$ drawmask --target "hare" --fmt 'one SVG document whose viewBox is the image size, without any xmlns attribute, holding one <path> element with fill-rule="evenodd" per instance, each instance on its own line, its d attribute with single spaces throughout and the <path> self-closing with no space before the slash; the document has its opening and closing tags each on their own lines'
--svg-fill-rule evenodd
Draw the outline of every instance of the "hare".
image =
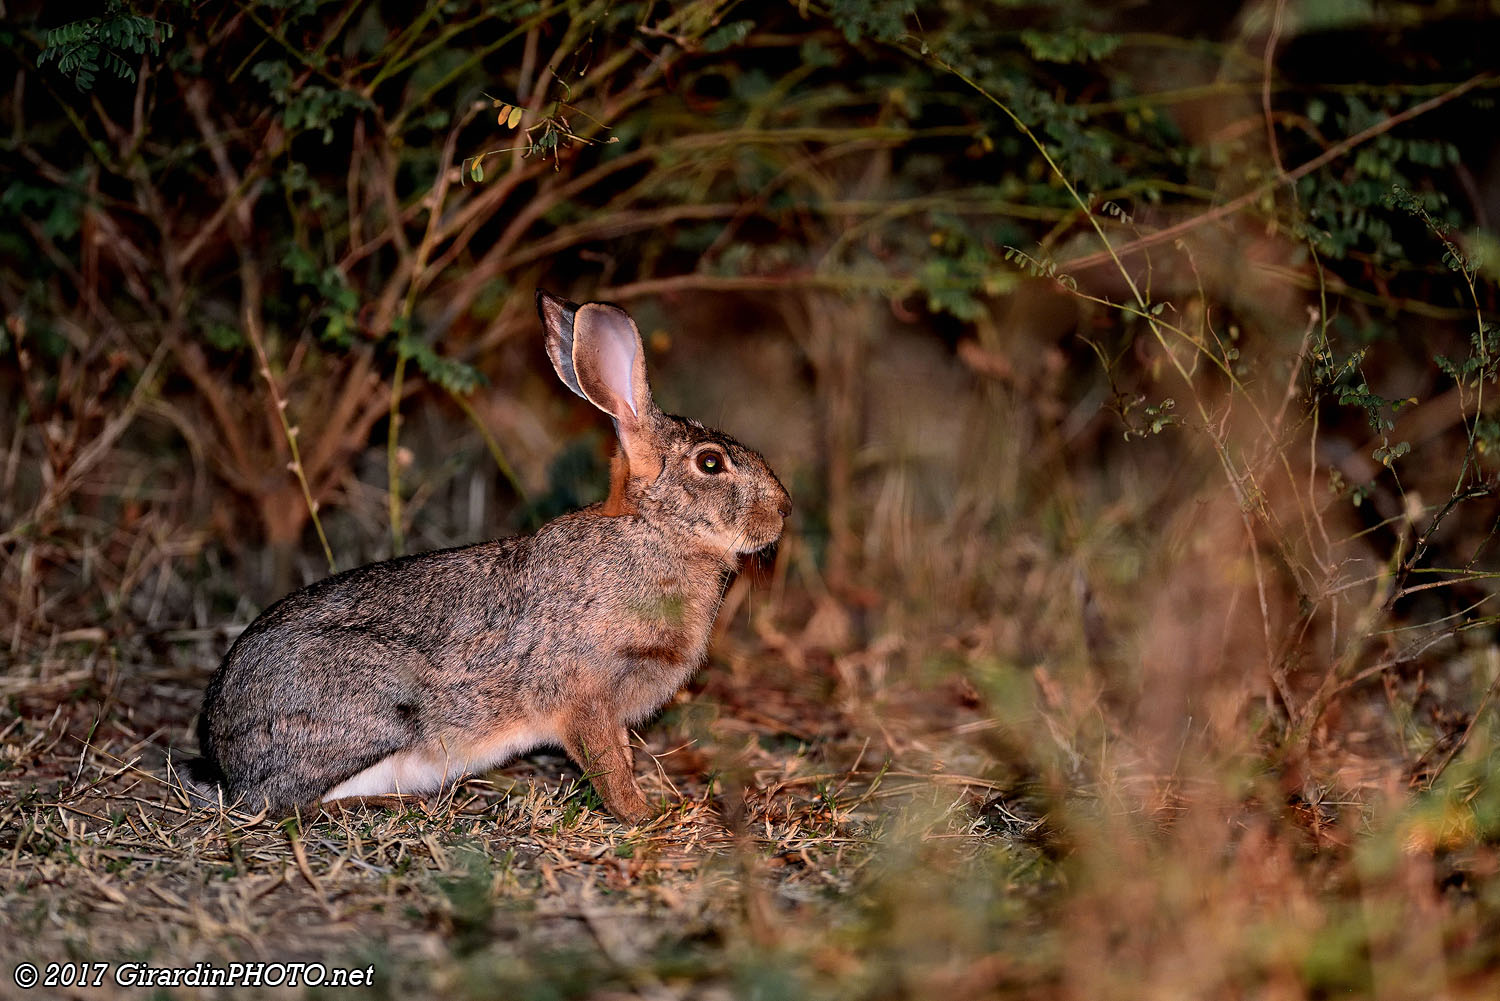
<svg viewBox="0 0 1500 1001">
<path fill-rule="evenodd" d="M 701 665 L 719 604 L 741 557 L 775 544 L 790 512 L 790 497 L 762 456 L 722 433 L 657 409 L 649 388 L 639 330 L 624 309 L 604 302 L 574 303 L 537 291 L 548 356 L 565 386 L 612 417 L 619 441 L 606 501 L 546 523 L 536 534 L 394 559 L 339 573 L 285 597 L 262 613 L 233 644 L 206 689 L 198 730 L 203 759 L 197 773 L 219 784 L 224 799 L 284 813 L 299 805 L 350 797 L 429 793 L 539 745 L 562 745 L 618 820 L 634 826 L 654 815 L 634 775 L 627 729 L 660 709 Z"/>
</svg>

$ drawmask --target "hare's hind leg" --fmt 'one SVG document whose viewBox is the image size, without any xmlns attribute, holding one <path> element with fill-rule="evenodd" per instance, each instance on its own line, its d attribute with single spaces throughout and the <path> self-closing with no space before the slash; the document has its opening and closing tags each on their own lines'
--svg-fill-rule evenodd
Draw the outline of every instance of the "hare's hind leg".
<svg viewBox="0 0 1500 1001">
<path fill-rule="evenodd" d="M 365 771 L 411 743 L 411 735 L 398 728 L 382 728 L 373 733 L 345 725 L 343 719 L 325 719 L 302 713 L 241 726 L 219 740 L 220 764 L 227 778 L 228 799 L 237 799 L 253 810 L 267 804 L 272 811 L 284 812 L 320 801 L 332 788 Z M 395 792 L 395 788 L 368 791 L 373 792 Z"/>
<path fill-rule="evenodd" d="M 322 796 L 325 801 L 356 797 L 391 795 L 421 795 L 455 785 L 470 774 L 501 762 L 538 744 L 556 742 L 550 725 L 542 722 L 520 723 L 511 721 L 492 728 L 478 736 L 451 732 L 443 736 L 405 747 L 371 764 L 327 789 Z"/>
<path fill-rule="evenodd" d="M 654 816 L 654 812 L 647 803 L 634 773 L 632 755 L 628 740 L 628 731 L 608 714 L 590 718 L 581 712 L 563 730 L 563 742 L 567 753 L 580 767 L 612 814 L 622 823 L 632 826 L 643 824 Z"/>
<path fill-rule="evenodd" d="M 454 756 L 441 746 L 415 745 L 391 754 L 324 790 L 322 794 L 323 801 L 394 795 L 422 796 L 461 781 L 472 770 L 467 756 Z"/>
<path fill-rule="evenodd" d="M 346 756 L 330 760 L 321 756 L 299 757 L 279 762 L 275 770 L 255 776 L 241 775 L 239 781 L 230 782 L 230 791 L 235 799 L 255 810 L 267 805 L 274 812 L 289 812 L 294 808 L 316 805 L 332 787 L 346 778 L 351 765 L 357 767 L 362 757 L 345 746 L 339 750 Z M 366 753 L 365 758 L 381 753 L 374 751 Z"/>
</svg>

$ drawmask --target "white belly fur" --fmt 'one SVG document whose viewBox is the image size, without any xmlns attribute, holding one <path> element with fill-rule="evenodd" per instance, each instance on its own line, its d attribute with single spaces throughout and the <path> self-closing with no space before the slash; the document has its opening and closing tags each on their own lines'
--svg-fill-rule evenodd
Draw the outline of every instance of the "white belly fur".
<svg viewBox="0 0 1500 1001">
<path fill-rule="evenodd" d="M 392 754 L 333 787 L 321 797 L 325 801 L 353 797 L 398 794 L 425 794 L 456 783 L 469 774 L 488 768 L 537 746 L 559 742 L 551 727 L 543 725 L 502 731 L 483 740 L 465 744 L 443 743 L 419 745 Z"/>
</svg>

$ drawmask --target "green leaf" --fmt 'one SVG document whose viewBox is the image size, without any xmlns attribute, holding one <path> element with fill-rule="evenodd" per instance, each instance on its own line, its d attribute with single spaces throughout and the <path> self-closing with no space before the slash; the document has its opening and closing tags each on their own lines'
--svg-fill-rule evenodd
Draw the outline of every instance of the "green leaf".
<svg viewBox="0 0 1500 1001">
<path fill-rule="evenodd" d="M 71 22 L 48 31 L 44 48 L 37 60 L 38 66 L 54 60 L 62 73 L 72 76 L 76 87 L 88 91 L 102 67 L 117 78 L 134 81 L 136 69 L 121 54 L 140 55 L 159 52 L 159 40 L 172 37 L 172 26 L 154 19 L 123 13 L 120 9 L 122 4 L 110 3 L 105 15 Z"/>
<path fill-rule="evenodd" d="M 705 52 L 719 52 L 741 43 L 754 27 L 754 20 L 738 20 L 721 26 L 705 36 L 702 43 Z"/>
<path fill-rule="evenodd" d="M 246 341 L 242 331 L 237 328 L 221 323 L 211 323 L 204 330 L 204 337 L 213 348 L 222 351 L 228 351 L 235 350 L 245 345 Z"/>
<path fill-rule="evenodd" d="M 847 40 L 853 44 L 865 36 L 881 42 L 891 42 L 901 37 L 906 31 L 905 19 L 915 11 L 915 0 L 832 0 L 829 10 L 832 20 L 843 32 Z"/>
<path fill-rule="evenodd" d="M 1021 40 L 1033 57 L 1038 60 L 1061 63 L 1080 63 L 1094 61 L 1107 57 L 1119 47 L 1123 40 L 1120 35 L 1102 34 L 1074 28 L 1063 31 L 1051 32 L 1029 29 L 1021 31 Z"/>
<path fill-rule="evenodd" d="M 485 382 L 483 375 L 473 366 L 456 359 L 446 358 L 437 354 L 432 347 L 411 336 L 400 336 L 397 342 L 397 349 L 400 354 L 414 362 L 421 373 L 433 382 L 450 391 L 461 394 L 468 394 Z"/>
</svg>

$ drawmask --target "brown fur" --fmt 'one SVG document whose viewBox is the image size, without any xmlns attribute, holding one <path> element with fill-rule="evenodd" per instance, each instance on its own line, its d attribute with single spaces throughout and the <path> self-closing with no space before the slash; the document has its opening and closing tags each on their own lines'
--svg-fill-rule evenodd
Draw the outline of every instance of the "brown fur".
<svg viewBox="0 0 1500 1001">
<path fill-rule="evenodd" d="M 629 477 L 629 469 L 627 461 L 623 453 L 617 451 L 612 458 L 609 492 L 601 508 L 601 514 L 612 517 L 637 513 L 627 496 L 626 490 Z"/>
<path fill-rule="evenodd" d="M 551 521 L 534 535 L 369 564 L 315 583 L 269 607 L 234 643 L 206 691 L 199 732 L 207 773 L 222 783 L 226 798 L 282 811 L 330 797 L 425 793 L 538 744 L 560 744 L 585 772 L 609 809 L 622 821 L 636 824 L 652 815 L 633 773 L 627 728 L 654 714 L 701 664 L 724 588 L 741 556 L 776 542 L 791 501 L 761 456 L 717 431 L 661 412 L 651 399 L 638 332 L 624 311 L 601 303 L 576 305 L 538 293 L 549 353 L 565 385 L 612 416 L 621 442 L 607 502 Z M 695 462 L 706 449 L 722 453 L 724 470 L 711 476 Z"/>
</svg>

